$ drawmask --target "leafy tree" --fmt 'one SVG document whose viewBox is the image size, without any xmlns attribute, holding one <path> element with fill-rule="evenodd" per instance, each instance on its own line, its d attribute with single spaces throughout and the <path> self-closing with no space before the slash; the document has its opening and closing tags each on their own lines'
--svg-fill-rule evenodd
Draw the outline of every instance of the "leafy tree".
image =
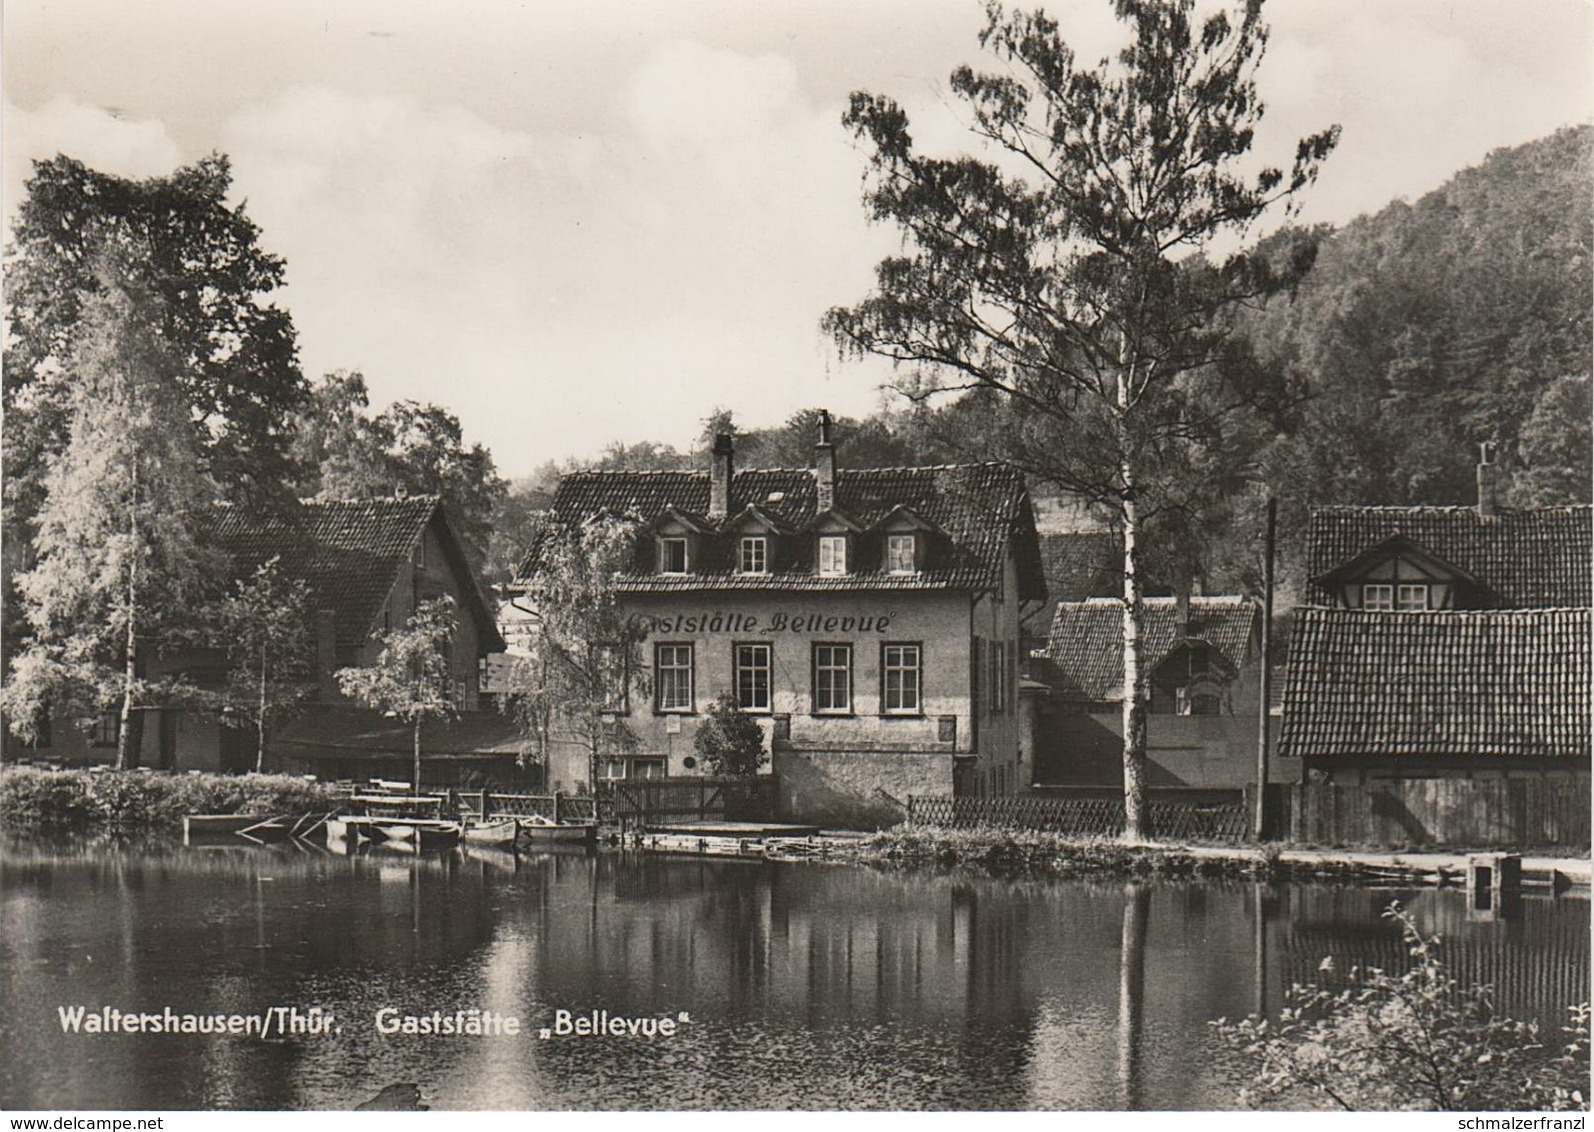
<svg viewBox="0 0 1594 1132">
<path fill-rule="evenodd" d="M 885 356 L 907 369 L 901 386 L 914 397 L 971 390 L 989 394 L 1000 423 L 996 452 L 1042 480 L 1110 505 L 1124 536 L 1124 766 L 1127 838 L 1144 836 L 1146 699 L 1141 660 L 1141 525 L 1160 511 L 1192 511 L 1244 473 L 1230 458 L 1229 418 L 1272 392 L 1230 331 L 1239 306 L 1291 284 L 1310 263 L 1310 247 L 1294 243 L 1273 255 L 1234 253 L 1214 262 L 1203 256 L 1218 240 L 1239 237 L 1273 205 L 1308 186 L 1338 138 L 1335 128 L 1300 141 L 1289 173 L 1270 167 L 1243 172 L 1262 110 L 1254 77 L 1267 37 L 1259 0 L 1193 24 L 1193 0 L 1115 0 L 1115 14 L 1130 27 L 1130 44 L 1096 70 L 1078 67 L 1055 22 L 1039 12 L 1006 14 L 993 2 L 980 40 L 1004 64 L 1004 74 L 955 70 L 950 85 L 967 105 L 974 133 L 996 157 L 925 158 L 915 151 L 906 113 L 889 97 L 855 92 L 843 124 L 870 149 L 866 203 L 875 219 L 900 226 L 906 249 L 877 265 L 875 293 L 856 306 L 830 310 L 824 323 L 844 351 Z"/>
<path fill-rule="evenodd" d="M 537 613 L 530 655 L 518 659 L 511 674 L 512 689 L 504 704 L 533 743 L 545 767 L 553 744 L 563 738 L 579 744 L 588 755 L 588 784 L 595 788 L 602 756 L 635 748 L 636 736 L 623 721 L 624 700 L 634 691 L 647 695 L 647 676 L 639 654 L 647 630 L 642 620 L 623 609 L 614 582 L 631 562 L 635 552 L 636 522 L 616 517 L 600 517 L 572 529 L 540 515 L 526 574 L 521 580 L 524 602 Z"/>
<path fill-rule="evenodd" d="M 81 306 L 75 338 L 63 359 L 67 442 L 47 459 L 36 541 L 36 565 L 16 580 L 33 639 L 14 666 L 5 691 L 5 705 L 14 730 L 28 738 L 44 711 L 72 707 L 96 712 L 120 700 L 117 768 L 136 766 L 141 736 L 139 710 L 160 692 L 141 675 L 146 653 L 181 628 L 218 566 L 199 536 L 215 502 L 216 487 L 203 470 L 179 376 L 186 363 L 168 346 L 161 301 L 125 272 L 121 261 L 100 256 L 93 293 Z"/>
<path fill-rule="evenodd" d="M 164 346 L 175 363 L 168 372 L 189 419 L 184 423 L 199 451 L 200 465 L 234 501 L 274 500 L 290 477 L 286 424 L 305 396 L 291 318 L 267 299 L 283 282 L 284 262 L 260 249 L 257 228 L 241 207 L 226 203 L 232 177 L 227 157 L 214 155 L 163 178 L 133 181 L 97 172 L 64 155 L 35 165 L 19 208 L 5 262 L 5 301 L 9 326 L 3 384 L 5 503 L 12 537 L 30 521 L 43 501 L 42 467 L 66 447 L 75 393 L 70 358 L 84 332 L 88 309 L 105 286 L 96 266 L 111 254 L 136 286 L 150 293 Z"/>
<path fill-rule="evenodd" d="M 1296 1107 L 1307 1104 L 1346 1110 L 1505 1111 L 1583 1109 L 1589 1077 L 1588 1004 L 1573 1007 L 1567 1039 L 1556 1048 L 1542 1040 L 1536 1025 L 1497 1016 L 1488 986 L 1462 987 L 1446 970 L 1438 954 L 1439 938 L 1423 936 L 1409 913 L 1394 902 L 1383 915 L 1398 922 L 1413 962 L 1403 974 L 1353 968 L 1340 988 L 1294 986 L 1276 1023 L 1255 1017 L 1234 1022 L 1222 1019 L 1213 1024 L 1217 1034 L 1241 1059 L 1250 1078 L 1241 1096 L 1248 1104 Z M 1324 972 L 1333 971 L 1331 956 L 1324 961 Z"/>
<path fill-rule="evenodd" d="M 309 631 L 310 594 L 306 582 L 286 576 L 277 557 L 262 564 L 252 577 L 236 581 L 233 591 L 221 602 L 216 622 L 231 663 L 228 682 L 218 705 L 223 714 L 246 717 L 257 731 L 256 773 L 263 769 L 269 727 L 291 713 L 313 689 L 312 643 Z"/>
<path fill-rule="evenodd" d="M 1594 414 L 1590 375 L 1563 376 L 1542 390 L 1531 413 L 1520 427 L 1518 453 L 1523 466 L 1512 482 L 1511 501 L 1517 506 L 1538 507 L 1590 502 L 1590 459 L 1594 444 L 1590 429 Z"/>
<path fill-rule="evenodd" d="M 413 788 L 418 794 L 421 784 L 421 736 L 423 723 L 429 719 L 453 718 L 459 710 L 454 700 L 451 660 L 456 623 L 453 598 L 446 595 L 419 604 L 404 625 L 377 635 L 382 647 L 373 666 L 338 669 L 334 676 L 341 692 L 362 705 L 411 724 L 413 745 Z"/>
<path fill-rule="evenodd" d="M 734 693 L 727 691 L 717 696 L 708 706 L 694 738 L 694 749 L 713 775 L 754 776 L 768 759 L 764 749 L 763 733 L 757 723 L 742 710 Z"/>
<path fill-rule="evenodd" d="M 309 403 L 300 415 L 294 451 L 307 471 L 299 486 L 302 494 L 323 499 L 349 499 L 391 495 L 396 491 L 439 495 L 473 566 L 479 568 L 487 556 L 495 512 L 505 497 L 507 483 L 498 475 L 490 453 L 480 444 L 466 445 L 458 417 L 442 407 L 405 400 L 396 402 L 373 417 L 369 413 L 369 396 L 363 375 L 356 371 L 338 371 L 326 376 L 313 388 Z"/>
</svg>

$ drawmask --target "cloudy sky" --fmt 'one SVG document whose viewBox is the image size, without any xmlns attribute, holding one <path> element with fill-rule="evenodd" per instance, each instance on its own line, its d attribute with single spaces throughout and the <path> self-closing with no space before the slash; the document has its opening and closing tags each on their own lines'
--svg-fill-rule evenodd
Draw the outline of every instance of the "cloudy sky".
<svg viewBox="0 0 1594 1132">
<path fill-rule="evenodd" d="M 978 0 L 520 0 L 448 5 L 406 0 L 5 0 L 3 208 L 10 218 L 31 160 L 63 152 L 122 176 L 159 176 L 217 149 L 232 156 L 236 191 L 287 268 L 305 372 L 362 369 L 379 404 L 404 396 L 446 404 L 512 475 L 551 459 L 592 455 L 611 440 L 691 443 L 712 408 L 726 405 L 744 426 L 774 424 L 805 405 L 858 414 L 878 404 L 884 368 L 839 359 L 816 327 L 825 308 L 861 297 L 893 233 L 867 225 L 858 198 L 863 159 L 838 124 L 849 90 L 874 89 L 904 102 L 925 150 L 968 149 L 945 78 L 958 62 L 977 62 Z M 1270 110 L 1259 150 L 1287 162 L 1297 137 L 1338 121 L 1345 132 L 1302 216 L 1339 223 L 1401 195 L 1413 199 L 1496 147 L 1524 142 L 1592 116 L 1590 0 L 1278 0 L 1267 9 L 1274 33 L 1261 83 Z M 1114 45 L 1108 0 L 1055 0 L 1047 5 L 1086 59 Z"/>
</svg>

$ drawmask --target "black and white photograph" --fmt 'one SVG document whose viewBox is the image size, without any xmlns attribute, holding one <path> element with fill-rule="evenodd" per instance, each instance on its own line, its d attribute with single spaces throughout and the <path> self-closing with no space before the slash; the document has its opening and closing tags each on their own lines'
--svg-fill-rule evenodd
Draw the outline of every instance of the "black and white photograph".
<svg viewBox="0 0 1594 1132">
<path fill-rule="evenodd" d="M 638 1114 L 1086 1113 L 1110 1127 L 1145 1113 L 1446 1113 L 1444 1128 L 1584 1129 L 1589 1103 L 1591 753 L 1594 738 L 1594 9 L 1588 0 L 468 0 L 6 0 L 3 11 L 3 420 L 0 437 L 0 1105 L 16 1128 L 145 1132 L 191 1112 Z"/>
</svg>

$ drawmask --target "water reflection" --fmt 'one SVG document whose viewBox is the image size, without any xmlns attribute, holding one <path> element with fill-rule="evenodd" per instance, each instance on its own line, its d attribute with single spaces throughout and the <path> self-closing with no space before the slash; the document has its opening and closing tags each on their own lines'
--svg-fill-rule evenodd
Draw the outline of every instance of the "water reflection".
<svg viewBox="0 0 1594 1132">
<path fill-rule="evenodd" d="M 1587 902 L 1526 900 L 1517 922 L 1471 921 L 1463 893 L 1151 883 L 1062 883 L 603 853 L 458 852 L 438 857 L 339 857 L 282 850 L 214 850 L 13 842 L 0 859 L 0 1106 L 51 1108 L 351 1107 L 393 1081 L 414 1079 L 440 1108 L 1203 1108 L 1233 1103 L 1205 1029 L 1209 1018 L 1277 1008 L 1284 986 L 1315 977 L 1321 959 L 1398 968 L 1404 961 L 1398 934 L 1378 913 L 1395 895 L 1407 901 L 1463 979 L 1494 981 L 1504 1008 L 1559 1023 L 1563 1004 L 1588 997 Z M 273 1005 L 324 1006 L 343 1019 L 342 1035 L 266 1041 L 193 1037 L 62 1035 L 55 1008 L 75 1003 L 190 1012 L 254 1012 Z M 521 1017 L 531 1033 L 522 1039 L 466 1039 L 377 1034 L 371 1018 L 384 1005 L 413 1012 L 481 1008 Z M 675 1039 L 536 1038 L 558 1010 L 691 1018 Z"/>
</svg>

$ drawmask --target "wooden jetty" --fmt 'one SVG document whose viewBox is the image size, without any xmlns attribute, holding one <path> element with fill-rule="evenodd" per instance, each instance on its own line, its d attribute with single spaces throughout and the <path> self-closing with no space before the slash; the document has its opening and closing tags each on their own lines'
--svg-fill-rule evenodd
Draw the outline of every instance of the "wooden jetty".
<svg viewBox="0 0 1594 1132">
<path fill-rule="evenodd" d="M 655 852 L 714 856 L 759 857 L 773 855 L 781 844 L 809 840 L 819 833 L 819 827 L 810 825 L 742 822 L 688 822 L 652 826 L 635 836 L 635 844 L 642 849 Z"/>
</svg>

